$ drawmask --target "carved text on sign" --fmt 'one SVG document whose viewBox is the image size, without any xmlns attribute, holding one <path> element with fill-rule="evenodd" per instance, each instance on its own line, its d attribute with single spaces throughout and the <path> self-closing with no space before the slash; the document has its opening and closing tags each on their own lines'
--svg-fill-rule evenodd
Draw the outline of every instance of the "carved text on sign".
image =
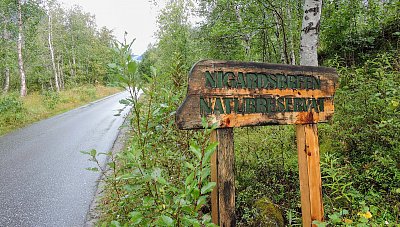
<svg viewBox="0 0 400 227">
<path fill-rule="evenodd" d="M 300 124 L 326 122 L 332 116 L 334 108 L 333 97 L 337 82 L 337 75 L 335 69 L 320 67 L 297 66 L 247 62 L 217 61 L 208 60 L 198 62 L 192 69 L 189 76 L 188 94 L 185 101 L 177 111 L 176 119 L 178 126 L 182 129 L 201 128 L 201 117 L 206 117 L 211 122 L 218 122 L 219 128 L 275 124 Z"/>
</svg>

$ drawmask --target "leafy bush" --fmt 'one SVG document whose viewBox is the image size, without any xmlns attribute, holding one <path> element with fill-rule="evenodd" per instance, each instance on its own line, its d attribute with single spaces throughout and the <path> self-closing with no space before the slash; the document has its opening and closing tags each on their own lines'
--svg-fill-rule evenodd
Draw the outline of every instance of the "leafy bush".
<svg viewBox="0 0 400 227">
<path fill-rule="evenodd" d="M 110 69 L 120 86 L 128 89 L 131 94 L 129 98 L 120 102 L 132 106 L 132 115 L 130 122 L 133 127 L 133 136 L 130 140 L 126 150 L 116 155 L 110 154 L 112 160 L 109 165 L 113 172 L 106 178 L 107 184 L 107 204 L 103 209 L 105 213 L 102 222 L 103 226 L 111 225 L 170 226 L 213 226 L 209 212 L 209 194 L 216 184 L 210 181 L 210 158 L 216 147 L 217 143 L 209 143 L 210 134 L 214 128 L 208 128 L 205 122 L 203 122 L 206 129 L 196 133 L 182 132 L 173 127 L 174 121 L 171 117 L 175 112 L 179 100 L 183 94 L 179 92 L 175 92 L 171 89 L 165 89 L 167 83 L 175 83 L 166 75 L 158 75 L 156 70 L 152 67 L 150 76 L 137 74 L 138 67 L 136 62 L 132 60 L 130 53 L 130 45 L 122 44 L 116 50 L 119 57 L 114 63 L 109 64 Z M 92 160 L 97 162 L 97 151 L 85 152 L 90 155 Z M 90 170 L 98 171 L 98 167 Z M 140 98 L 143 91 L 144 98 Z"/>
<path fill-rule="evenodd" d="M 12 124 L 21 120 L 25 117 L 25 109 L 23 105 L 23 103 L 21 99 L 14 95 L 9 95 L 7 96 L 0 96 L 0 127 L 6 127 L 11 124 Z"/>
<path fill-rule="evenodd" d="M 382 225 L 386 222 L 392 223 L 397 222 L 400 203 L 400 170 L 399 166 L 400 160 L 400 143 L 398 139 L 400 132 L 400 113 L 399 102 L 400 72 L 395 68 L 398 56 L 389 54 L 382 54 L 365 62 L 361 67 L 347 68 L 338 67 L 340 75 L 340 88 L 335 95 L 336 111 L 334 118 L 334 126 L 325 128 L 330 131 L 321 138 L 327 143 L 330 143 L 329 148 L 322 157 L 322 166 L 323 186 L 327 213 L 332 215 L 341 210 L 347 210 L 352 221 L 356 220 L 357 213 L 364 209 L 366 203 L 371 207 L 378 207 L 373 210 L 374 222 Z"/>
<path fill-rule="evenodd" d="M 52 110 L 55 109 L 56 105 L 61 102 L 60 96 L 58 92 L 50 91 L 45 91 L 43 94 L 44 97 L 43 100 L 44 103 L 47 108 Z"/>
</svg>

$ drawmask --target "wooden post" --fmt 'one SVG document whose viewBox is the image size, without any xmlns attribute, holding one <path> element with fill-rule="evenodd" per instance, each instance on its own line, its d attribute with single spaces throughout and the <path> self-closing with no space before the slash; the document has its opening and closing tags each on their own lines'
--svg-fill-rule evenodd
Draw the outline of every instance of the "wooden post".
<svg viewBox="0 0 400 227">
<path fill-rule="evenodd" d="M 211 135 L 211 141 L 216 141 L 219 143 L 216 150 L 211 159 L 211 181 L 218 183 L 211 193 L 212 213 L 212 222 L 222 227 L 232 227 L 236 225 L 235 212 L 235 197 L 234 174 L 234 153 L 233 132 L 233 128 L 227 128 L 223 129 L 216 129 Z"/>
<path fill-rule="evenodd" d="M 320 168 L 320 159 L 318 138 L 317 131 L 317 124 L 307 124 L 305 125 L 297 125 L 296 128 L 298 154 L 299 172 L 300 182 L 301 202 L 303 226 L 312 226 L 312 221 L 316 220 L 323 221 L 324 212 L 323 211 L 322 190 L 322 186 Z"/>
</svg>

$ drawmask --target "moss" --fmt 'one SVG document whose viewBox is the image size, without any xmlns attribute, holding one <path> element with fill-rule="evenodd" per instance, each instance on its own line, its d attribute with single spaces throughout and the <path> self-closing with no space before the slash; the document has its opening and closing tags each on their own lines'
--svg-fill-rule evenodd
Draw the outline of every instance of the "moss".
<svg viewBox="0 0 400 227">
<path fill-rule="evenodd" d="M 284 226 L 284 220 L 281 212 L 277 206 L 273 203 L 272 203 L 270 199 L 264 197 L 260 199 L 255 202 L 255 206 L 257 209 L 259 213 L 257 217 L 256 218 L 256 226 L 272 227 L 279 226 L 277 227 Z"/>
</svg>

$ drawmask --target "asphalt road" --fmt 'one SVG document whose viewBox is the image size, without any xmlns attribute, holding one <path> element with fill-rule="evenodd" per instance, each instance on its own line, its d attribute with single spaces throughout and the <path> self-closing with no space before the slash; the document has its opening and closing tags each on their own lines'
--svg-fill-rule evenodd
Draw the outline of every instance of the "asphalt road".
<svg viewBox="0 0 400 227">
<path fill-rule="evenodd" d="M 36 226 L 83 226 L 84 222 L 95 192 L 100 174 L 86 170 L 87 167 L 95 167 L 92 163 L 88 161 L 89 156 L 83 154 L 79 151 L 88 151 L 95 148 L 98 152 L 106 152 L 110 150 L 115 140 L 129 108 L 119 103 L 120 99 L 127 97 L 129 93 L 125 92 L 104 99 L 37 123 L 4 136 L 0 138 L 0 226 Z M 105 165 L 105 157 L 101 158 L 102 165 Z M 121 116 L 113 116 L 121 110 Z"/>
</svg>

